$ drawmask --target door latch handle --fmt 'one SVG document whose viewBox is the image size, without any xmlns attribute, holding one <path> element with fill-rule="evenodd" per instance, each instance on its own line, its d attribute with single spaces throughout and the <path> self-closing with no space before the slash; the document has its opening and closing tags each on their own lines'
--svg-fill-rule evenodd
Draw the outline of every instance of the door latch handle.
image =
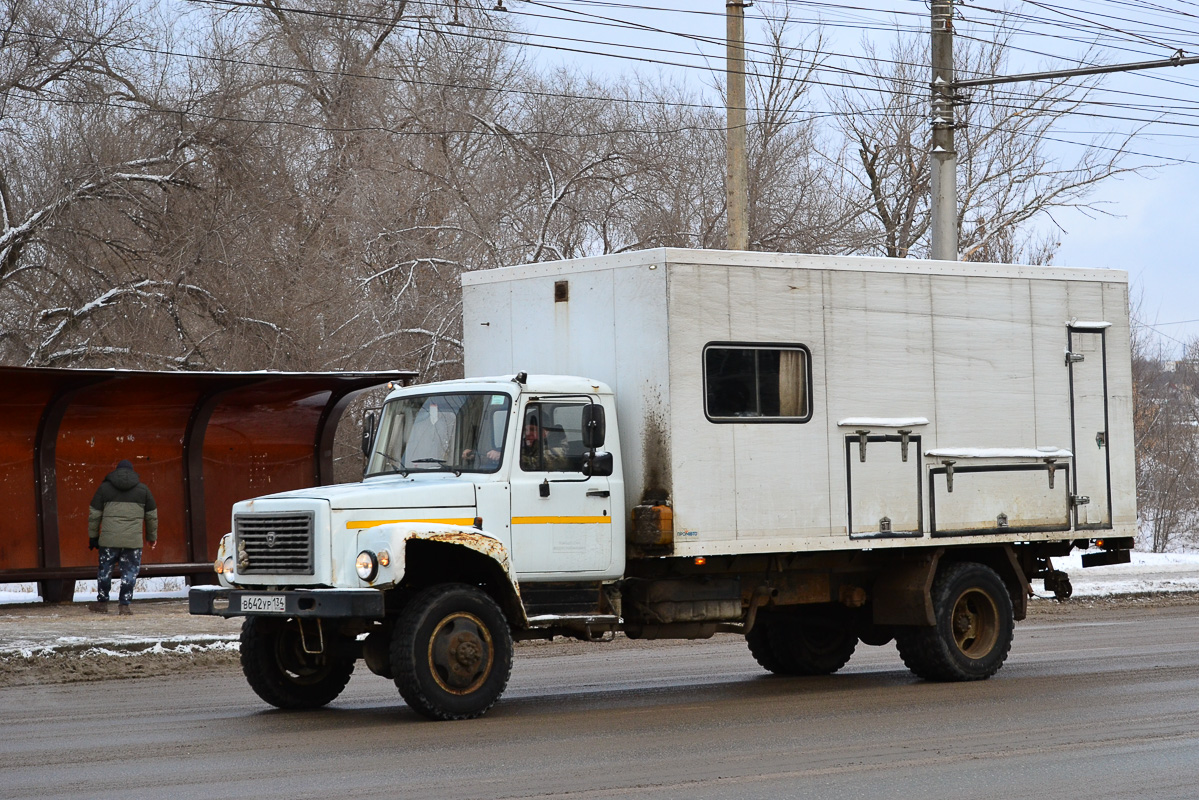
<svg viewBox="0 0 1199 800">
<path fill-rule="evenodd" d="M 1105 431 L 1098 431 L 1096 434 L 1095 439 L 1097 446 L 1100 448 L 1104 447 L 1106 440 Z"/>
<path fill-rule="evenodd" d="M 606 498 L 610 496 L 610 490 L 593 489 L 589 489 L 586 493 L 586 497 L 601 497 Z"/>
</svg>

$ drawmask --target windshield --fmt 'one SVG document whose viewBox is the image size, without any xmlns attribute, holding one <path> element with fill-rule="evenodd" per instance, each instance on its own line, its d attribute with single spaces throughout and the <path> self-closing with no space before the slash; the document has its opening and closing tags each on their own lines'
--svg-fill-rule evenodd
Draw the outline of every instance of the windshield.
<svg viewBox="0 0 1199 800">
<path fill-rule="evenodd" d="M 506 393 L 456 393 L 400 397 L 386 403 L 381 413 L 379 428 L 367 469 L 367 476 L 397 472 L 435 471 L 492 473 L 498 470 L 503 456 L 511 399 Z"/>
</svg>

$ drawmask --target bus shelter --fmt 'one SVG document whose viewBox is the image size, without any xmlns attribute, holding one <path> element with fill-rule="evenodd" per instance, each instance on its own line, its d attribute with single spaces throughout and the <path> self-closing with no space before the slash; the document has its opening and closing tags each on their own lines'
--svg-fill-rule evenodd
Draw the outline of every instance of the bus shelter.
<svg viewBox="0 0 1199 800">
<path fill-rule="evenodd" d="M 158 547 L 143 552 L 143 576 L 198 576 L 211 581 L 211 563 L 222 535 L 228 531 L 232 504 L 244 498 L 333 482 L 333 441 L 338 422 L 349 403 L 360 392 L 389 382 L 405 385 L 416 377 L 412 371 L 309 373 L 257 372 L 238 373 L 89 370 L 0 367 L 0 497 L 5 512 L 0 517 L 0 583 L 37 582 L 45 602 L 70 601 L 75 580 L 95 577 L 96 556 L 88 550 L 87 510 L 96 487 L 121 459 L 128 459 L 154 494 L 159 512 Z"/>
</svg>

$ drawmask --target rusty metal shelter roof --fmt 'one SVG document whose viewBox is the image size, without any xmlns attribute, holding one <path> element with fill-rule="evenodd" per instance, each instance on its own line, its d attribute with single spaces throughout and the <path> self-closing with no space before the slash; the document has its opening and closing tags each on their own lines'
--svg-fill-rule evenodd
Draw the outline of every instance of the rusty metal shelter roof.
<svg viewBox="0 0 1199 800">
<path fill-rule="evenodd" d="M 228 530 L 232 503 L 248 497 L 333 482 L 333 439 L 339 419 L 355 394 L 390 381 L 406 384 L 416 376 L 414 372 L 326 373 L 243 372 L 237 373 L 89 370 L 0 367 L 0 583 L 38 581 L 45 601 L 70 600 L 73 580 L 95 577 L 95 555 L 88 551 L 87 521 L 89 504 L 96 487 L 121 459 L 128 459 L 155 495 L 160 523 L 157 549 L 143 551 L 143 575 L 209 575 L 220 537 Z"/>
</svg>

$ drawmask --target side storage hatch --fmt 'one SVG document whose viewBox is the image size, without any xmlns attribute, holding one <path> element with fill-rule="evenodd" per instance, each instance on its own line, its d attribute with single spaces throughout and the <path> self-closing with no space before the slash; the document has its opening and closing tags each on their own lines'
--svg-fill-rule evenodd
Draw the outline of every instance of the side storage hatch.
<svg viewBox="0 0 1199 800">
<path fill-rule="evenodd" d="M 923 537 L 922 441 L 919 430 L 928 424 L 928 419 L 851 418 L 838 421 L 838 428 L 844 432 L 847 485 L 847 527 L 850 538 Z"/>
</svg>

